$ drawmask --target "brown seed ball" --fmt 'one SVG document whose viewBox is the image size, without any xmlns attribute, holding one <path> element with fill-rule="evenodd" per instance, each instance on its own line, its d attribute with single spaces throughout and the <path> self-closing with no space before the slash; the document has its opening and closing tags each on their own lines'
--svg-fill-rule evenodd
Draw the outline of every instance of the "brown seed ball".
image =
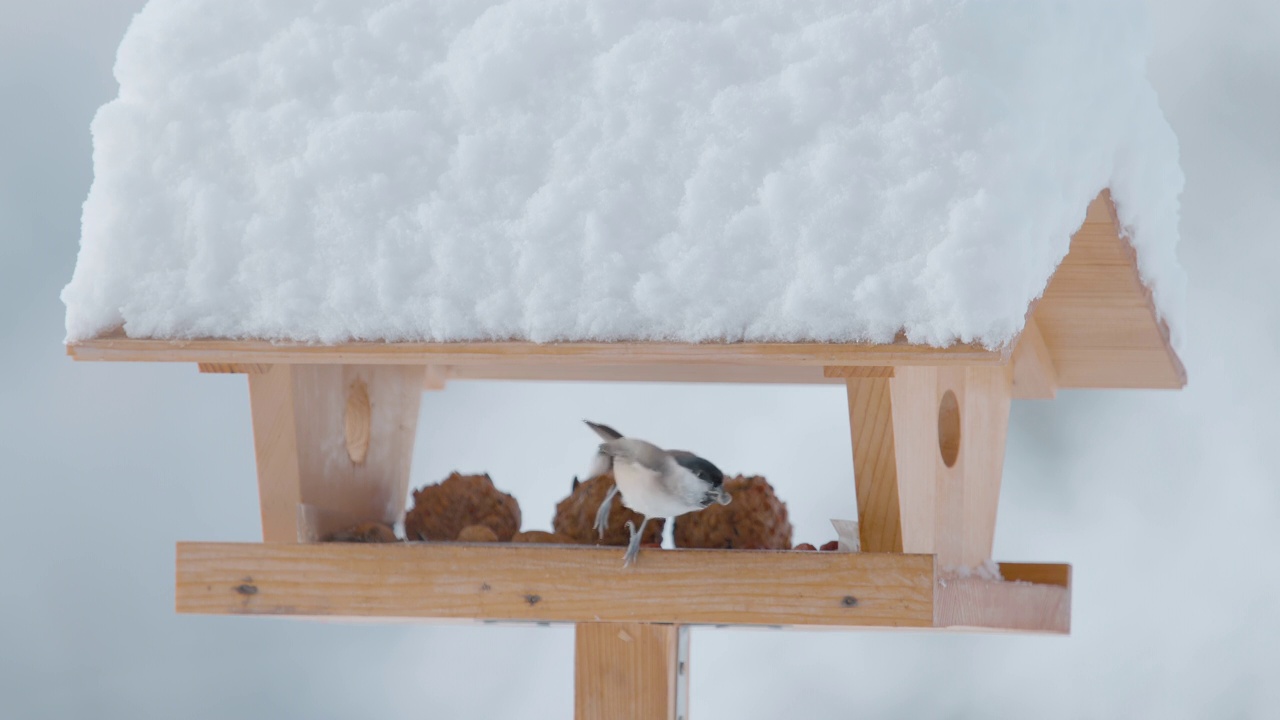
<svg viewBox="0 0 1280 720">
<path fill-rule="evenodd" d="M 828 542 L 823 544 L 820 549 L 822 551 L 837 551 L 839 548 L 839 540 L 832 540 Z"/>
<path fill-rule="evenodd" d="M 574 544 L 573 539 L 560 534 L 545 531 L 533 530 L 516 533 L 512 538 L 511 542 L 516 543 L 555 544 Z"/>
<path fill-rule="evenodd" d="M 815 546 L 809 543 L 802 543 L 791 548 L 794 550 L 803 551 L 816 551 L 817 549 Z"/>
<path fill-rule="evenodd" d="M 461 530 L 456 539 L 460 542 L 497 542 L 498 539 L 496 534 L 492 529 L 485 525 L 469 525 Z"/>
<path fill-rule="evenodd" d="M 458 537 L 463 528 L 472 525 L 484 525 L 493 531 L 499 541 L 508 541 L 519 529 L 521 522 L 520 508 L 515 498 L 496 489 L 488 475 L 464 475 L 454 472 L 441 483 L 426 486 L 413 492 L 413 507 L 405 516 L 405 533 L 408 541 L 451 541 Z"/>
<path fill-rule="evenodd" d="M 786 505 L 778 498 L 765 478 L 758 476 L 738 476 L 724 480 L 724 488 L 733 496 L 730 505 L 712 505 L 702 510 L 676 517 L 674 534 L 676 547 L 686 548 L 757 549 L 789 549 L 791 545 L 792 526 L 789 521 Z"/>
<path fill-rule="evenodd" d="M 379 543 L 393 543 L 399 541 L 391 527 L 381 522 L 371 521 L 358 524 L 348 528 L 332 533 L 324 538 L 324 542 Z"/>
<path fill-rule="evenodd" d="M 607 527 L 602 540 L 594 527 L 597 510 L 615 481 L 611 472 L 577 484 L 569 495 L 557 505 L 552 527 L 557 534 L 570 538 L 571 542 L 578 544 L 624 546 L 629 543 L 630 535 L 625 526 L 629 520 L 638 528 L 645 517 L 623 506 L 621 495 L 615 496 L 608 518 Z M 642 543 L 661 543 L 665 520 L 658 518 L 649 520 L 642 538 Z"/>
</svg>

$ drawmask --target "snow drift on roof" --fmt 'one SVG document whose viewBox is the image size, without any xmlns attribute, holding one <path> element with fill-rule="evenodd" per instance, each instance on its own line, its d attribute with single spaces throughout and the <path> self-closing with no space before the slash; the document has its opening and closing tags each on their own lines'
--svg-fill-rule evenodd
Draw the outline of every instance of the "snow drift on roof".
<svg viewBox="0 0 1280 720">
<path fill-rule="evenodd" d="M 253 2 L 154 0 L 132 21 L 114 66 L 120 96 L 100 109 L 92 124 L 95 178 L 84 206 L 80 256 L 64 296 L 69 341 L 123 326 L 131 337 L 247 337 L 335 342 L 348 340 L 589 339 L 890 341 L 901 330 L 914 342 L 1003 344 L 1016 335 L 1098 192 L 1109 186 L 1159 309 L 1176 331 L 1184 279 L 1175 257 L 1181 175 L 1174 138 L 1145 75 L 1146 38 L 1140 1 L 1067 3 L 768 0 L 597 0 Z"/>
</svg>

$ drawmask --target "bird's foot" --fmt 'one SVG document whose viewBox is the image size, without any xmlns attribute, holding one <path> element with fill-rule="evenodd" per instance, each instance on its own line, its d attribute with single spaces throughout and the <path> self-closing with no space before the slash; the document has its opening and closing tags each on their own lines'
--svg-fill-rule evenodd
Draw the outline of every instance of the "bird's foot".
<svg viewBox="0 0 1280 720">
<path fill-rule="evenodd" d="M 594 529 L 598 531 L 599 538 L 603 539 L 607 528 L 607 523 L 609 511 L 608 504 L 602 504 L 597 513 L 594 525 Z"/>
<path fill-rule="evenodd" d="M 625 568 L 633 564 L 637 559 L 640 546 L 641 533 L 637 530 L 632 521 L 627 521 L 626 526 L 630 534 L 630 541 L 626 552 L 624 556 L 624 563 L 623 567 Z"/>
<path fill-rule="evenodd" d="M 596 515 L 594 527 L 598 532 L 599 538 L 603 539 L 608 525 L 608 519 L 611 509 L 614 496 L 619 492 L 615 484 L 609 491 L 599 507 Z"/>
</svg>

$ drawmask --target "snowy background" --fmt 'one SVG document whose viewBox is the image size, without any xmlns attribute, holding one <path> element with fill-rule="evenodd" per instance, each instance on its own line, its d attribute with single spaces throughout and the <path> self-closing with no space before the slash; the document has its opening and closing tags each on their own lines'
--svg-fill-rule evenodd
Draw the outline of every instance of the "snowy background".
<svg viewBox="0 0 1280 720">
<path fill-rule="evenodd" d="M 1053 403 L 1015 403 L 996 548 L 999 559 L 1072 562 L 1075 567 L 1073 634 L 1069 638 L 700 630 L 693 633 L 693 718 L 997 717 L 1273 717 L 1280 713 L 1280 569 L 1280 476 L 1272 456 L 1280 430 L 1280 294 L 1273 277 L 1280 260 L 1280 44 L 1280 11 L 1263 3 L 1151 2 L 1156 41 L 1150 75 L 1180 142 L 1186 178 L 1180 256 L 1189 276 L 1185 361 L 1192 384 L 1183 392 L 1065 392 Z M 569 718 L 572 698 L 571 628 L 358 626 L 174 615 L 172 609 L 173 543 L 178 540 L 252 540 L 260 532 L 245 379 L 197 375 L 194 367 L 73 364 L 63 355 L 63 306 L 57 297 L 75 262 L 81 207 L 91 180 L 89 120 L 114 93 L 112 57 L 138 1 L 7 3 L 0 22 L 0 356 L 0 678 L 0 716 L 18 718 L 327 717 Z M 798 541 L 827 539 L 826 507 L 854 507 L 844 397 L 840 389 L 460 383 L 425 397 L 412 482 L 433 482 L 453 469 L 485 469 L 520 498 L 528 527 L 542 527 L 592 443 L 576 421 L 588 415 L 632 432 L 696 447 L 727 469 L 767 474 L 793 509 Z M 677 402 L 699 421 L 662 422 L 655 408 Z"/>
</svg>

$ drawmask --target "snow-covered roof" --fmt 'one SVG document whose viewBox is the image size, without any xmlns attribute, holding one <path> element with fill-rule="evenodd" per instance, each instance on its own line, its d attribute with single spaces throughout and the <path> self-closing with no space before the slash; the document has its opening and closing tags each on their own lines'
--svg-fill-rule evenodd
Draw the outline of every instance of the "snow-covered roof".
<svg viewBox="0 0 1280 720">
<path fill-rule="evenodd" d="M 1175 257 L 1180 189 L 1177 143 L 1145 75 L 1146 31 L 1140 0 L 1066 3 L 768 0 L 422 2 L 230 3 L 219 0 L 154 0 L 132 21 L 114 66 L 120 96 L 102 107 L 92 123 L 95 178 L 84 206 L 81 250 L 73 278 L 63 293 L 71 342 L 123 327 L 130 337 L 232 337 L 314 341 L 511 339 L 608 340 L 888 341 L 903 330 L 911 342 L 1006 344 L 1018 333 L 1098 191 L 1109 188 L 1158 310 L 1178 336 L 1184 279 Z"/>
</svg>

